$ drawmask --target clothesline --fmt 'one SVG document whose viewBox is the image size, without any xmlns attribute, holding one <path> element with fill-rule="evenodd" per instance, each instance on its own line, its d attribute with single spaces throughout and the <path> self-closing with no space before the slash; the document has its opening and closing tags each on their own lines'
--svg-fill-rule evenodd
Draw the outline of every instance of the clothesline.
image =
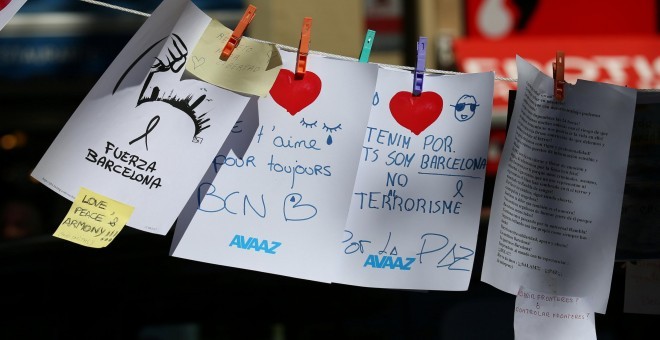
<svg viewBox="0 0 660 340">
<path fill-rule="evenodd" d="M 80 1 L 108 8 L 129 13 L 146 17 L 150 17 L 151 14 L 124 7 L 115 5 L 100 1 L 92 0 L 80 0 Z M 308 52 L 310 53 L 332 58 L 351 61 L 358 61 L 358 59 L 350 57 L 311 50 Z M 253 38 L 245 36 L 244 38 L 268 44 L 274 44 L 276 47 L 286 51 L 297 52 L 297 48 L 289 46 Z M 465 74 L 464 72 L 432 69 L 425 69 L 425 72 L 432 73 L 452 75 Z M 381 66 L 406 70 L 414 70 L 414 67 L 377 63 L 373 63 Z M 495 76 L 495 80 L 513 82 L 517 82 L 517 78 L 511 78 Z M 651 92 L 660 92 L 660 89 L 637 89 L 638 91 Z"/>
</svg>

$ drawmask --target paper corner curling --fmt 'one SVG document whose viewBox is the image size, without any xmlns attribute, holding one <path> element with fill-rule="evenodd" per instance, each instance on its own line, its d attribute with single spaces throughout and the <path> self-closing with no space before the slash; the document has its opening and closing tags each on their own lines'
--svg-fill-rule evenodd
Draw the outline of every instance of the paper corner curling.
<svg viewBox="0 0 660 340">
<path fill-rule="evenodd" d="M 183 78 L 197 79 L 228 90 L 261 97 L 265 97 L 274 83 L 282 65 L 282 60 L 278 49 L 271 43 L 262 42 L 243 37 L 227 60 L 223 61 L 220 57 L 223 48 L 231 36 L 232 31 L 217 20 L 213 19 L 208 25 L 186 62 L 186 74 Z"/>
</svg>

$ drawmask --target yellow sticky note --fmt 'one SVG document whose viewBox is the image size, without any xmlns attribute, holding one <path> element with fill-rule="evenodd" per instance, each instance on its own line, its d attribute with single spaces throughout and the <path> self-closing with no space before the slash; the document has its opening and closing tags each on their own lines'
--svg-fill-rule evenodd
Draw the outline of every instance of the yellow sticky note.
<svg viewBox="0 0 660 340">
<path fill-rule="evenodd" d="M 187 58 L 185 78 L 197 78 L 222 88 L 234 91 L 263 97 L 267 95 L 275 80 L 282 66 L 282 61 L 278 50 L 274 45 L 243 38 L 226 61 L 220 60 L 220 56 L 233 31 L 216 20 L 212 20 L 193 50 L 192 54 Z"/>
<path fill-rule="evenodd" d="M 81 188 L 70 209 L 63 221 L 53 235 L 53 236 L 85 246 L 95 248 L 99 248 L 106 247 L 122 229 L 127 222 L 133 212 L 134 207 L 125 204 L 81 187 Z"/>
</svg>

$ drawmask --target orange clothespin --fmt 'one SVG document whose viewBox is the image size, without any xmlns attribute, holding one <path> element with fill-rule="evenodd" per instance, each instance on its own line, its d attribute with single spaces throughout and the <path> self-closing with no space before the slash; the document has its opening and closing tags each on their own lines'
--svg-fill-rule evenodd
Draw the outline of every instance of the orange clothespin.
<svg viewBox="0 0 660 340">
<path fill-rule="evenodd" d="M 564 81 L 565 60 L 564 51 L 556 51 L 556 60 L 553 64 L 554 93 L 554 98 L 559 101 L 563 101 L 565 96 L 564 91 L 565 79 Z"/>
<path fill-rule="evenodd" d="M 232 34 L 224 48 L 221 54 L 220 59 L 226 61 L 229 57 L 235 48 L 242 36 L 245 30 L 250 23 L 253 19 L 256 11 L 256 7 L 252 5 L 249 5 L 240 21 L 232 33 Z"/>
<path fill-rule="evenodd" d="M 311 37 L 311 33 L 312 17 L 305 17 L 303 23 L 300 42 L 298 50 L 295 77 L 299 79 L 304 77 L 306 69 L 307 58 L 309 51 L 309 46 Z"/>
</svg>

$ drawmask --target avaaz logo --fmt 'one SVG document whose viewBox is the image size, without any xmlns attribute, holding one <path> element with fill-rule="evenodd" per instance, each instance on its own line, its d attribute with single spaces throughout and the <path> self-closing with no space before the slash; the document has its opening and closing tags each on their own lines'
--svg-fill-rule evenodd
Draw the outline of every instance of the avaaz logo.
<svg viewBox="0 0 660 340">
<path fill-rule="evenodd" d="M 264 240 L 260 240 L 255 237 L 246 237 L 242 235 L 236 234 L 233 238 L 228 247 L 236 246 L 235 247 L 246 250 L 252 250 L 256 252 L 263 252 L 267 254 L 276 254 L 276 249 L 280 247 L 282 243 L 280 242 Z"/>
<path fill-rule="evenodd" d="M 404 258 L 400 257 L 395 257 L 387 255 L 380 257 L 377 255 L 369 255 L 362 267 L 370 267 L 380 269 L 388 268 L 386 269 L 411 270 L 411 265 L 415 262 L 415 258 L 405 258 L 405 264 L 404 262 Z"/>
</svg>

